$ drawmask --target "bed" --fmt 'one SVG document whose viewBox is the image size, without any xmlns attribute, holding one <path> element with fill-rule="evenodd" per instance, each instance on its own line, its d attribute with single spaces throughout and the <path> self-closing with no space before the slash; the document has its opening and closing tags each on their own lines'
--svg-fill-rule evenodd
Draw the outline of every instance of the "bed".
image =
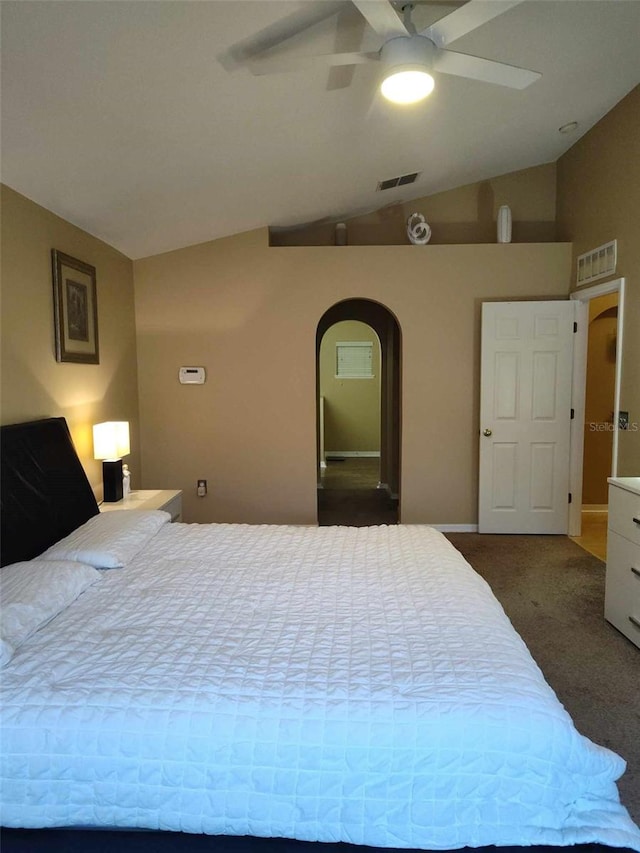
<svg viewBox="0 0 640 853">
<path fill-rule="evenodd" d="M 9 828 L 93 827 L 338 842 L 394 849 L 446 850 L 466 847 L 597 844 L 640 850 L 640 833 L 619 801 L 616 782 L 626 767 L 622 758 L 580 736 L 486 584 L 442 535 L 426 525 L 361 528 L 171 523 L 166 512 L 117 512 L 100 514 L 62 418 L 33 423 L 3 428 L 3 567 L 0 578 L 3 597 L 2 744 L 0 823 Z M 48 541 L 25 531 L 39 525 L 36 515 L 45 515 Z"/>
</svg>

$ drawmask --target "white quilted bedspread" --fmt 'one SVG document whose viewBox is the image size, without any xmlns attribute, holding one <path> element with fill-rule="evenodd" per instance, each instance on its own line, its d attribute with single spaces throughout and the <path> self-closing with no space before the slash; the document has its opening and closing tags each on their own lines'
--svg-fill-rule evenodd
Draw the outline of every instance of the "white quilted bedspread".
<svg viewBox="0 0 640 853">
<path fill-rule="evenodd" d="M 377 846 L 447 849 L 461 846 L 600 843 L 640 849 L 640 834 L 619 802 L 615 782 L 626 766 L 620 757 L 579 735 L 487 586 L 440 533 L 423 526 L 355 528 L 166 524 L 130 565 L 113 570 L 19 649 L 2 674 L 2 825 L 23 827 L 74 826 L 130 827 L 350 842 Z"/>
</svg>

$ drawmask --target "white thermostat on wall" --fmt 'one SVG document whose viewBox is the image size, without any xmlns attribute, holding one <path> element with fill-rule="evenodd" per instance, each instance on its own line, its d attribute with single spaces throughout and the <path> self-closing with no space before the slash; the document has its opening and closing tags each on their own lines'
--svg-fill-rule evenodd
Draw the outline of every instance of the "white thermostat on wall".
<svg viewBox="0 0 640 853">
<path fill-rule="evenodd" d="M 206 372 L 204 367 L 180 367 L 179 372 L 179 380 L 181 384 L 205 384 Z"/>
</svg>

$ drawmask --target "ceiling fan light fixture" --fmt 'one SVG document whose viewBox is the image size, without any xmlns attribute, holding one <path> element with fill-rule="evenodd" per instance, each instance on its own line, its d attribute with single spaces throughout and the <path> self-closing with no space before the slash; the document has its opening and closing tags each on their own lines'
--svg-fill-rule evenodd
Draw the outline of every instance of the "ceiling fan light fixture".
<svg viewBox="0 0 640 853">
<path fill-rule="evenodd" d="M 380 88 L 383 96 L 388 100 L 397 104 L 411 104 L 416 103 L 424 99 L 434 90 L 434 78 L 424 69 L 413 68 L 411 69 L 392 69 L 391 73 L 383 80 Z"/>
<path fill-rule="evenodd" d="M 385 68 L 384 78 L 380 87 L 383 96 L 394 103 L 401 104 L 412 104 L 421 101 L 433 91 L 434 80 L 430 72 L 436 45 L 429 39 L 419 35 L 392 38 L 383 45 L 380 58 Z"/>
</svg>

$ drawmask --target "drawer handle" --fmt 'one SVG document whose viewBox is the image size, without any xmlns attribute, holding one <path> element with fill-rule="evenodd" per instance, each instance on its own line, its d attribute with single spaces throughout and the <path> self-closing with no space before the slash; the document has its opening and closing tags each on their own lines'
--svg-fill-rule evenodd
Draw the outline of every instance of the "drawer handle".
<svg viewBox="0 0 640 853">
<path fill-rule="evenodd" d="M 640 578 L 640 569 L 637 568 L 632 566 L 631 569 L 630 569 L 633 574 Z"/>
<path fill-rule="evenodd" d="M 632 616 L 631 617 L 630 615 L 629 620 L 636 628 L 640 629 L 640 620 L 639 620 Z"/>
</svg>

